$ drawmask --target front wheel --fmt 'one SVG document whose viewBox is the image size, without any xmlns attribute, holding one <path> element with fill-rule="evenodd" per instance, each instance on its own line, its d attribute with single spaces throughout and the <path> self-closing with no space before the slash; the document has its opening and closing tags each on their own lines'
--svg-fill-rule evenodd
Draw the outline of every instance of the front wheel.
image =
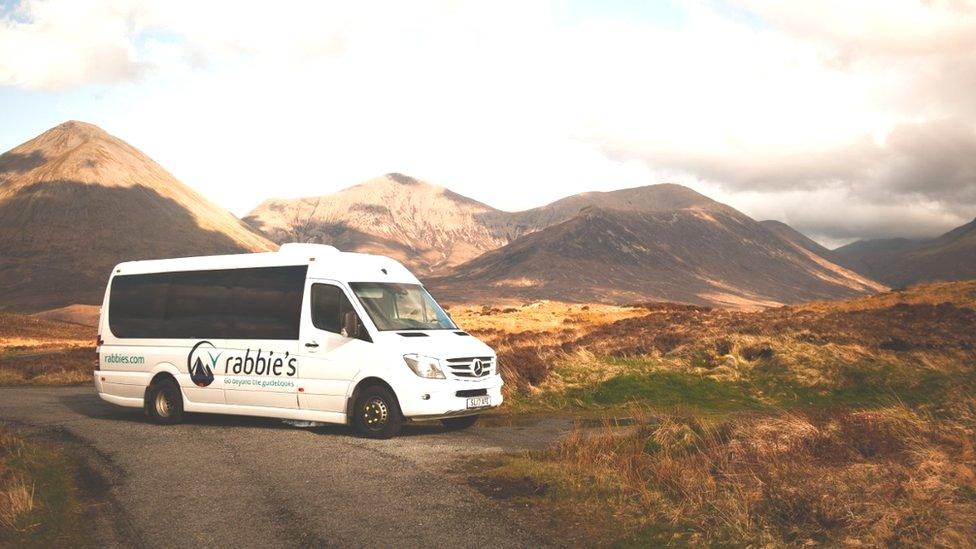
<svg viewBox="0 0 976 549">
<path fill-rule="evenodd" d="M 173 379 L 164 379 L 150 385 L 146 393 L 146 402 L 145 409 L 147 414 L 154 423 L 165 425 L 180 423 L 183 418 L 183 403 L 182 394 L 179 386 Z"/>
<path fill-rule="evenodd" d="M 372 386 L 365 389 L 359 394 L 354 404 L 353 417 L 354 426 L 359 434 L 367 438 L 384 439 L 390 438 L 398 434 L 402 425 L 402 419 L 395 395 L 385 387 L 379 386 Z"/>
<path fill-rule="evenodd" d="M 470 427 L 476 423 L 479 416 L 475 415 L 467 416 L 443 419 L 442 422 L 446 429 L 451 430 L 462 430 Z"/>
</svg>

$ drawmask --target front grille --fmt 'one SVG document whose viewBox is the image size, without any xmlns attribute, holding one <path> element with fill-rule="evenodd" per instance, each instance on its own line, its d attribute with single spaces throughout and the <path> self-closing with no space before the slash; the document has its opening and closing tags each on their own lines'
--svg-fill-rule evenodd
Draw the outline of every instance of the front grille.
<svg viewBox="0 0 976 549">
<path fill-rule="evenodd" d="M 461 358 L 446 359 L 447 365 L 450 371 L 455 377 L 464 378 L 479 378 L 491 375 L 494 371 L 495 366 L 493 357 L 465 357 Z M 482 366 L 480 375 L 475 373 L 475 361 L 481 361 Z"/>
<path fill-rule="evenodd" d="M 465 390 L 460 390 L 456 392 L 456 397 L 466 397 L 487 396 L 487 389 L 467 389 Z"/>
</svg>

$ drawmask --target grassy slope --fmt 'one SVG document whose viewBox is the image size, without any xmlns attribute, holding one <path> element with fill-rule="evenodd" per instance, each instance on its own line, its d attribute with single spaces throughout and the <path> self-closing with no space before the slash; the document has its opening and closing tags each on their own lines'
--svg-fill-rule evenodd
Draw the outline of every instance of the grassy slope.
<svg viewBox="0 0 976 549">
<path fill-rule="evenodd" d="M 511 334 L 482 324 L 472 331 L 496 344 L 510 384 L 511 411 L 540 410 L 635 418 L 637 426 L 580 433 L 545 452 L 503 458 L 482 466 L 490 470 L 479 482 L 497 494 L 498 487 L 528 485 L 534 490 L 517 492 L 516 501 L 544 509 L 571 541 L 590 544 L 725 544 L 792 545 L 810 542 L 837 544 L 962 544 L 976 536 L 976 463 L 972 433 L 976 430 L 976 309 L 976 281 L 925 286 L 845 302 L 812 304 L 753 313 L 714 311 L 684 306 L 648 305 L 643 315 L 598 321 L 572 330 L 546 329 L 527 335 Z"/>
</svg>

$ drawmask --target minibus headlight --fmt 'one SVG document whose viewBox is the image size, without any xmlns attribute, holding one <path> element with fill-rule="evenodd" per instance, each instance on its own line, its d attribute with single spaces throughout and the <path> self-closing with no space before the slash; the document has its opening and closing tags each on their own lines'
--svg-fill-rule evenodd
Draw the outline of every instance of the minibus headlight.
<svg viewBox="0 0 976 549">
<path fill-rule="evenodd" d="M 446 379 L 441 367 L 440 360 L 430 357 L 414 354 L 408 354 L 403 357 L 406 363 L 416 375 L 424 378 L 439 379 Z"/>
</svg>

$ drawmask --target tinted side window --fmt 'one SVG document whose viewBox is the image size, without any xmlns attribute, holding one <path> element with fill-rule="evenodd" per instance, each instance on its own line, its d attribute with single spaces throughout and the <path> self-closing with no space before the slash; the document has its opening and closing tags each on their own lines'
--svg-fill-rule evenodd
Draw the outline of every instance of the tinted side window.
<svg viewBox="0 0 976 549">
<path fill-rule="evenodd" d="M 110 331 L 118 338 L 157 337 L 161 336 L 148 334 L 158 334 L 165 317 L 166 301 L 169 285 L 169 273 L 117 276 L 112 279 L 109 308 Z"/>
<path fill-rule="evenodd" d="M 233 321 L 234 317 L 232 289 L 234 270 L 221 270 L 219 271 L 196 271 L 171 273 L 165 320 L 162 326 L 160 335 L 153 337 L 202 339 L 209 338 L 233 338 Z"/>
<path fill-rule="evenodd" d="M 234 338 L 247 339 L 299 339 L 301 310 L 307 266 L 299 267 L 278 267 L 255 269 L 242 269 L 237 271 L 232 296 L 234 307 Z"/>
<path fill-rule="evenodd" d="M 124 275 L 113 278 L 109 306 L 109 320 L 112 333 L 119 338 L 242 339 L 298 339 L 301 309 L 307 266 L 278 267 Z"/>
<path fill-rule="evenodd" d="M 335 333 L 341 333 L 343 315 L 349 311 L 354 311 L 348 299 L 340 288 L 326 284 L 312 284 L 312 315 L 313 325 L 317 328 Z"/>
</svg>

